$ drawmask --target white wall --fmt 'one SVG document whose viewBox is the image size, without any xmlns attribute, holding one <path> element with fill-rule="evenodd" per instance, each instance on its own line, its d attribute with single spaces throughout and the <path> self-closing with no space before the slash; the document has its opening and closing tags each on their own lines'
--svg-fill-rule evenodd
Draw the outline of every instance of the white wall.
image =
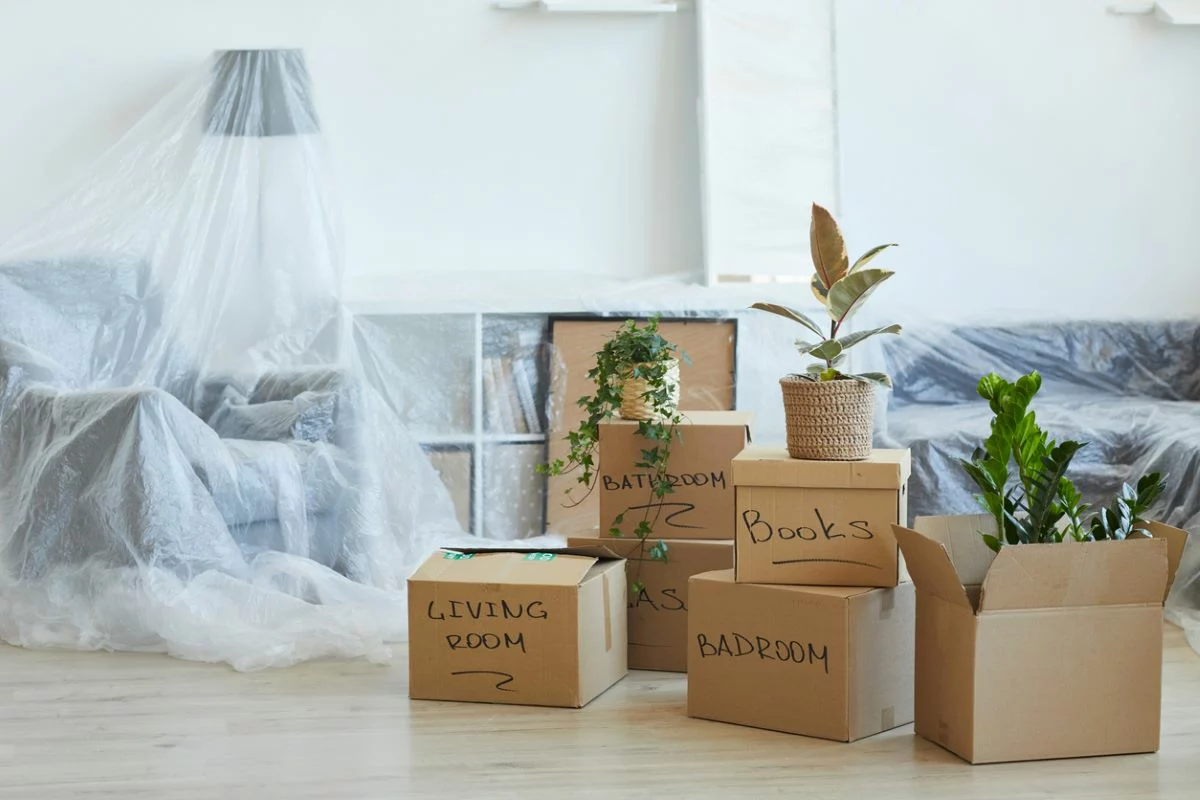
<svg viewBox="0 0 1200 800">
<path fill-rule="evenodd" d="M 1067 314 L 1078 317 L 1193 315 L 1200 313 L 1200 28 L 1172 28 L 1148 18 L 1107 15 L 1108 0 L 838 0 L 836 17 L 840 163 L 843 216 L 852 242 L 899 241 L 903 246 L 888 256 L 898 275 L 875 296 L 880 304 L 907 303 L 925 315 Z"/>
<path fill-rule="evenodd" d="M 695 38 L 692 14 L 583 18 L 493 11 L 485 0 L 0 0 L 0 230 L 7 229 L 32 207 L 49 201 L 72 176 L 109 146 L 165 91 L 216 48 L 299 46 L 306 49 L 324 129 L 329 137 L 344 195 L 349 272 L 361 275 L 478 270 L 555 270 L 619 276 L 698 272 L 700 240 L 695 109 Z"/>
</svg>

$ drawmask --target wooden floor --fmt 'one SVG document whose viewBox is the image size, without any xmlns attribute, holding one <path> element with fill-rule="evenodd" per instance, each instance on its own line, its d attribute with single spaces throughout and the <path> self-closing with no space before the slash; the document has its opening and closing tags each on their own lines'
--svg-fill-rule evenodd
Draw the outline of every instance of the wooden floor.
<svg viewBox="0 0 1200 800">
<path fill-rule="evenodd" d="M 1177 629 L 1167 626 L 1162 750 L 1153 755 L 972 767 L 912 734 L 911 726 L 849 745 L 690 719 L 685 716 L 685 678 L 664 673 L 634 673 L 582 711 L 408 701 L 402 650 L 391 667 L 327 663 L 242 675 L 221 667 L 182 662 L 159 656 L 33 652 L 0 646 L 0 798 L 118 798 L 193 799 L 275 798 L 528 797 L 672 797 L 785 795 L 827 800 L 834 798 L 1200 798 L 1200 662 Z M 1081 675 L 1105 665 L 1079 665 Z"/>
</svg>

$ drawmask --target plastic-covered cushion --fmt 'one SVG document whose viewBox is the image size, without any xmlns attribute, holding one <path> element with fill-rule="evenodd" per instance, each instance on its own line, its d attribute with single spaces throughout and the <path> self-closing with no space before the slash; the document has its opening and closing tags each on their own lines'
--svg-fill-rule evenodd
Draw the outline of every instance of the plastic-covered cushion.
<svg viewBox="0 0 1200 800">
<path fill-rule="evenodd" d="M 335 412 L 338 398 L 331 392 L 305 392 L 290 400 L 281 400 L 250 404 L 224 401 L 209 419 L 209 424 L 222 438 L 265 441 L 297 440 L 307 442 L 333 442 L 334 436 Z"/>
</svg>

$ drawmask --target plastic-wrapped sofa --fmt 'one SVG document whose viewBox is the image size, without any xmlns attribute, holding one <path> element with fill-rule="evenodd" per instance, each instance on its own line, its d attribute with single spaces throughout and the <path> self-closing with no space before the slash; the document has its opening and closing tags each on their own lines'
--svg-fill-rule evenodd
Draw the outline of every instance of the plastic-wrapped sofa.
<svg viewBox="0 0 1200 800">
<path fill-rule="evenodd" d="M 1108 502 L 1121 485 L 1153 470 L 1166 474 L 1168 488 L 1153 516 L 1194 533 L 1200 531 L 1200 321 L 1086 321 L 979 326 L 957 325 L 917 327 L 885 343 L 882 357 L 896 384 L 877 432 L 879 445 L 912 448 L 913 469 L 908 510 L 911 516 L 978 512 L 974 488 L 956 460 L 969 455 L 987 435 L 991 413 L 975 390 L 980 376 L 993 371 L 1009 379 L 1036 369 L 1043 376 L 1043 389 L 1033 403 L 1040 422 L 1058 440 L 1073 439 L 1089 443 L 1074 459 L 1069 475 L 1091 505 Z M 1195 535 L 1188 547 L 1167 611 L 1188 629 L 1193 645 L 1200 646 L 1200 550 Z"/>
</svg>

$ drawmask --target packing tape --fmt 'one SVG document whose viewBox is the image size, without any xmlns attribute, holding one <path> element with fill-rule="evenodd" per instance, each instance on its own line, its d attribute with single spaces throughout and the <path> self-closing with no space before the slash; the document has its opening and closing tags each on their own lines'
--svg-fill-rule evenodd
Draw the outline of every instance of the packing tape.
<svg viewBox="0 0 1200 800">
<path fill-rule="evenodd" d="M 895 727 L 895 711 L 894 706 L 888 706 L 881 710 L 881 717 L 880 730 L 883 731 L 889 730 Z"/>
<path fill-rule="evenodd" d="M 607 573 L 603 573 L 602 578 L 604 617 L 605 649 L 608 653 L 612 648 L 611 607 L 609 577 Z M 624 576 L 623 570 L 621 575 Z"/>
</svg>

